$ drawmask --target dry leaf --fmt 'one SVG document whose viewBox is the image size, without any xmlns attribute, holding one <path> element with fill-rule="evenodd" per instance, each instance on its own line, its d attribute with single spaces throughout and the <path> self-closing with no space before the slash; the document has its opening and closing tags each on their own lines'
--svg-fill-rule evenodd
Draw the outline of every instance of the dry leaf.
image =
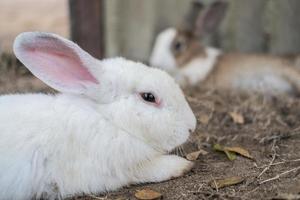
<svg viewBox="0 0 300 200">
<path fill-rule="evenodd" d="M 231 151 L 224 150 L 225 153 L 229 160 L 232 161 L 236 159 L 236 154 L 233 152 L 229 152 Z"/>
<path fill-rule="evenodd" d="M 234 122 L 235 123 L 240 124 L 244 124 L 244 117 L 240 114 L 236 112 L 229 112 L 229 114 L 233 120 Z"/>
<path fill-rule="evenodd" d="M 145 189 L 139 190 L 135 193 L 135 197 L 140 200 L 153 200 L 160 199 L 162 196 L 162 194 L 153 190 L 147 188 Z"/>
<path fill-rule="evenodd" d="M 278 194 L 276 197 L 272 198 L 272 199 L 276 200 L 274 199 L 279 200 L 299 200 L 300 198 L 300 194 L 294 194 L 284 193 L 280 193 L 282 194 Z"/>
<path fill-rule="evenodd" d="M 244 179 L 245 178 L 236 176 L 234 177 L 229 177 L 229 178 L 213 180 L 209 183 L 212 188 L 217 189 L 229 186 L 235 185 L 240 183 L 244 181 Z"/>
<path fill-rule="evenodd" d="M 231 151 L 229 152 L 234 152 L 243 156 L 247 158 L 253 159 L 253 158 L 249 153 L 248 151 L 240 147 L 224 147 L 224 150 Z"/>
<path fill-rule="evenodd" d="M 217 151 L 224 151 L 224 148 L 219 144 L 214 144 L 213 149 Z"/>
<path fill-rule="evenodd" d="M 200 115 L 200 117 L 198 119 L 201 123 L 205 125 L 208 124 L 208 123 L 210 119 L 211 118 L 207 115 Z"/>
<path fill-rule="evenodd" d="M 225 153 L 229 160 L 232 161 L 236 159 L 236 154 L 233 152 L 231 152 L 227 150 L 225 150 L 225 148 L 219 144 L 215 144 L 213 147 L 213 149 L 217 151 L 221 151 Z"/>
<path fill-rule="evenodd" d="M 197 151 L 187 154 L 186 157 L 188 160 L 193 161 L 197 160 L 200 155 L 206 155 L 209 153 L 203 150 L 198 150 L 200 151 Z"/>
</svg>

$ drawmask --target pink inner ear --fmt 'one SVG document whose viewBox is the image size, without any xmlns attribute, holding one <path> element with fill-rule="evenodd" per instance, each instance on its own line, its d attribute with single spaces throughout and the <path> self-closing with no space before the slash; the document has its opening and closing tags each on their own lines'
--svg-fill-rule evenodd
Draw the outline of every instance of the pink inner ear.
<svg viewBox="0 0 300 200">
<path fill-rule="evenodd" d="M 28 57 L 31 57 L 35 63 L 32 63 L 33 67 L 36 67 L 37 71 L 42 75 L 45 75 L 51 80 L 66 86 L 75 86 L 79 83 L 86 82 L 98 83 L 98 81 L 96 80 L 82 63 L 78 56 L 70 50 L 67 52 L 64 51 L 60 52 L 55 49 L 45 47 L 41 48 L 37 47 L 38 48 L 28 48 L 27 51 Z"/>
<path fill-rule="evenodd" d="M 91 64 L 95 63 L 94 58 L 89 55 L 78 46 L 70 41 L 53 34 L 41 33 L 24 33 L 17 37 L 14 44 L 14 51 L 19 60 L 37 77 L 53 88 L 63 92 L 67 92 L 79 94 L 84 94 L 91 84 L 98 84 L 98 80 L 91 74 Z"/>
</svg>

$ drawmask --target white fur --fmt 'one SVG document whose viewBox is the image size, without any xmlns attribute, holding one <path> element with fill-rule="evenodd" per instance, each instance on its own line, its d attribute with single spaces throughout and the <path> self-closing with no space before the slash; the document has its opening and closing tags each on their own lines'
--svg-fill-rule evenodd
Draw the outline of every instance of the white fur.
<svg viewBox="0 0 300 200">
<path fill-rule="evenodd" d="M 293 91 L 293 86 L 292 86 L 290 81 L 288 80 L 281 74 L 276 73 L 276 70 L 272 70 L 272 68 L 267 68 L 258 72 L 257 71 L 253 71 L 247 70 L 242 72 L 244 73 L 237 74 L 237 76 L 233 81 L 233 87 L 239 89 L 251 91 L 256 91 L 268 94 L 284 93 L 288 93 Z M 264 65 L 260 67 L 263 69 Z"/>
<path fill-rule="evenodd" d="M 116 189 L 123 186 L 134 183 L 163 181 L 180 175 L 191 167 L 191 163 L 183 158 L 164 154 L 186 141 L 189 135 L 189 130 L 195 130 L 196 120 L 182 92 L 171 77 L 158 69 L 149 68 L 142 64 L 126 60 L 121 58 L 98 61 L 88 55 L 76 45 L 71 45 L 72 49 L 83 58 L 82 62 L 92 64 L 87 66 L 92 75 L 98 80 L 99 84 L 90 84 L 83 82 L 79 93 L 72 87 L 72 91 L 55 95 L 36 94 L 18 95 L 8 95 L 0 97 L 0 195 L 1 199 L 23 200 L 43 197 L 51 199 L 62 198 L 78 194 L 89 193 L 99 193 Z M 63 43 L 70 47 L 70 42 L 54 34 L 40 33 L 33 33 L 21 34 L 15 45 L 18 58 L 27 62 L 23 56 L 27 56 L 24 40 L 34 45 L 37 37 L 48 37 Z M 161 100 L 161 105 L 157 107 L 146 103 L 139 97 L 139 92 L 154 92 Z M 41 73 L 39 78 L 44 79 L 46 74 Z M 63 90 L 69 90 L 62 83 Z"/>
<path fill-rule="evenodd" d="M 174 57 L 171 51 L 171 45 L 176 35 L 176 29 L 172 28 L 168 28 L 159 34 L 154 44 L 153 50 L 149 61 L 151 66 L 160 68 L 166 71 L 171 74 L 175 73 L 177 69 L 176 62 Z"/>
<path fill-rule="evenodd" d="M 206 53 L 205 57 L 198 57 L 194 59 L 178 70 L 177 77 L 178 81 L 180 85 L 186 85 L 184 84 L 191 85 L 195 85 L 199 82 L 204 80 L 209 74 L 213 69 L 217 61 L 218 57 L 221 53 L 220 50 L 210 47 L 205 48 Z M 184 83 L 187 82 L 189 83 Z"/>
</svg>

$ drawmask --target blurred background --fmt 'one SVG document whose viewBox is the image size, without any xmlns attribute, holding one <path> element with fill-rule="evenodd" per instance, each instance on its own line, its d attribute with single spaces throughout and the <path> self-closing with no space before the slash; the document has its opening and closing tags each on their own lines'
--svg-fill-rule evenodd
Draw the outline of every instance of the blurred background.
<svg viewBox="0 0 300 200">
<path fill-rule="evenodd" d="M 13 41 L 17 34 L 26 31 L 45 31 L 57 33 L 63 36 L 71 38 L 77 42 L 85 49 L 98 58 L 105 57 L 123 56 L 135 60 L 144 61 L 148 60 L 155 37 L 159 32 L 167 27 L 178 26 L 181 22 L 189 7 L 191 0 L 108 0 L 28 0 L 0 0 L 0 52 L 11 52 Z M 205 36 L 204 43 L 219 47 L 226 51 L 257 52 L 285 55 L 296 54 L 300 52 L 300 12 L 300 0 L 229 0 L 229 7 L 225 17 L 218 30 Z M 204 3 L 210 3 L 214 0 L 203 0 Z"/>
<path fill-rule="evenodd" d="M 299 98 L 292 100 L 287 97 L 283 99 L 263 98 L 257 95 L 242 95 L 235 93 L 217 93 L 213 91 L 207 91 L 199 87 L 184 91 L 196 116 L 198 123 L 193 146 L 202 151 L 206 152 L 199 160 L 191 174 L 178 179 L 150 186 L 165 192 L 163 199 L 188 199 L 208 199 L 299 199 L 300 189 L 299 167 L 300 153 L 300 102 Z M 157 34 L 166 28 L 180 26 L 189 8 L 192 0 L 0 0 L 0 94 L 35 92 L 56 92 L 33 76 L 15 57 L 12 52 L 12 46 L 15 37 L 22 32 L 29 31 L 43 31 L 56 33 L 77 42 L 81 47 L 97 58 L 121 56 L 137 61 L 148 62 L 151 51 Z M 216 31 L 205 34 L 201 40 L 204 44 L 221 48 L 224 52 L 235 52 L 264 53 L 285 56 L 292 58 L 295 54 L 300 55 L 300 0 L 227 0 L 229 4 L 225 17 Z M 238 158 L 237 162 L 229 162 L 222 153 L 216 154 L 213 149 L 214 144 L 224 144 L 228 147 L 246 147 L 255 158 L 255 164 L 251 160 Z M 238 176 L 248 177 L 243 184 L 215 191 L 208 184 L 213 178 Z M 115 195 L 122 195 L 121 199 L 129 199 L 128 188 L 124 191 Z M 257 181 L 272 180 L 273 175 L 278 180 L 262 185 Z M 215 0 L 198 0 L 206 4 L 211 4 Z M 288 198 L 273 196 L 282 193 Z M 144 186 L 135 187 L 129 193 L 133 194 L 136 189 Z M 283 164 L 271 167 L 273 162 Z M 112 199 L 106 196 L 100 199 Z M 295 194 L 295 198 L 289 194 Z M 89 197 L 85 199 L 96 199 Z"/>
</svg>

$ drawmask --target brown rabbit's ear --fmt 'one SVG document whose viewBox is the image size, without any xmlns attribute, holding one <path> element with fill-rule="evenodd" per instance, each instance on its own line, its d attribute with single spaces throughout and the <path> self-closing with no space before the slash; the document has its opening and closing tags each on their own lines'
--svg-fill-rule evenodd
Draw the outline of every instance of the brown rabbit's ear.
<svg viewBox="0 0 300 200">
<path fill-rule="evenodd" d="M 197 20 L 200 14 L 200 13 L 204 8 L 204 6 L 201 0 L 193 0 L 190 5 L 190 7 L 184 18 L 182 23 L 180 27 L 181 30 L 188 32 L 194 32 Z"/>
<path fill-rule="evenodd" d="M 228 4 L 226 1 L 222 0 L 217 0 L 210 5 L 199 15 L 195 23 L 195 28 L 194 33 L 199 36 L 203 35 L 205 33 L 209 33 L 215 30 L 219 25 L 225 15 L 227 8 Z"/>
</svg>

